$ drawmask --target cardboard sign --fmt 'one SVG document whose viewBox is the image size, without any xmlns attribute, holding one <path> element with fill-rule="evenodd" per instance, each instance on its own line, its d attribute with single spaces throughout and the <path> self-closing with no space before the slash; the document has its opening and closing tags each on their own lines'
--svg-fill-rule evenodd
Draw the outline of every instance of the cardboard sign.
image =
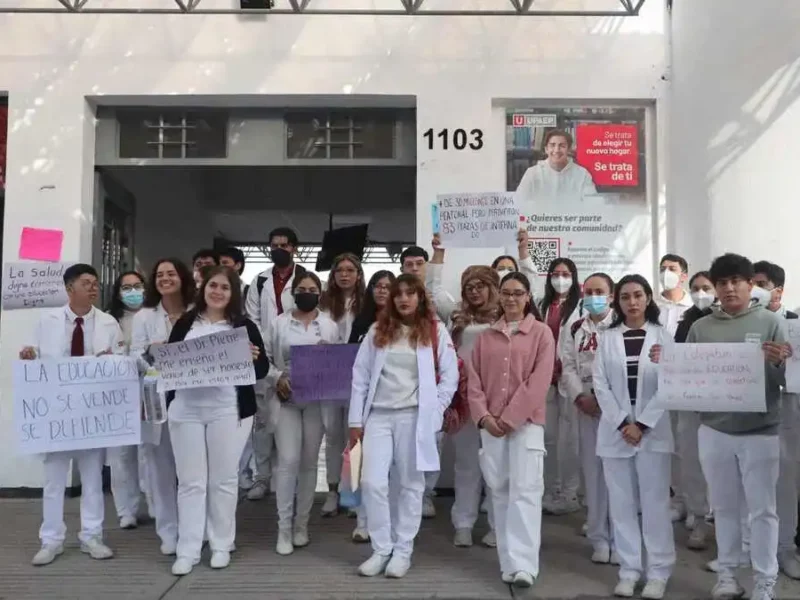
<svg viewBox="0 0 800 600">
<path fill-rule="evenodd" d="M 292 400 L 299 404 L 319 402 L 349 402 L 351 394 L 353 365 L 359 348 L 359 344 L 320 344 L 292 346 L 290 355 Z"/>
<path fill-rule="evenodd" d="M 438 226 L 443 248 L 498 248 L 516 245 L 516 239 L 520 226 L 519 211 L 515 202 L 515 194 L 510 192 L 462 194 L 442 194 L 437 197 L 438 209 Z"/>
<path fill-rule="evenodd" d="M 2 285 L 2 306 L 4 310 L 55 307 L 62 306 L 67 303 L 67 296 L 63 279 L 64 271 L 73 263 L 19 262 L 5 263 L 3 268 Z"/>
</svg>

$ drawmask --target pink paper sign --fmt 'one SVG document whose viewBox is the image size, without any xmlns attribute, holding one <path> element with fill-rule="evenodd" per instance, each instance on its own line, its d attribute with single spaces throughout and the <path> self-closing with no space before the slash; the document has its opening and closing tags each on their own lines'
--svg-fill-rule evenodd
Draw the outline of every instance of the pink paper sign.
<svg viewBox="0 0 800 600">
<path fill-rule="evenodd" d="M 62 230 L 43 229 L 27 227 L 24 227 L 21 235 L 19 251 L 19 258 L 24 259 L 55 262 L 60 261 L 64 234 Z"/>
</svg>

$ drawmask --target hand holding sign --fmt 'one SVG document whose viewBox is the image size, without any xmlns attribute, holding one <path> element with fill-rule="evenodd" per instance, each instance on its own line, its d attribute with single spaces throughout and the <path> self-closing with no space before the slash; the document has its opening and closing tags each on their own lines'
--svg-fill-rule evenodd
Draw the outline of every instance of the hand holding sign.
<svg viewBox="0 0 800 600">
<path fill-rule="evenodd" d="M 22 360 L 36 360 L 36 349 L 30 346 L 25 346 L 20 352 L 18 357 Z"/>
<path fill-rule="evenodd" d="M 764 342 L 762 346 L 767 361 L 774 365 L 779 366 L 788 358 L 792 356 L 792 349 L 790 344 L 774 342 Z"/>
</svg>

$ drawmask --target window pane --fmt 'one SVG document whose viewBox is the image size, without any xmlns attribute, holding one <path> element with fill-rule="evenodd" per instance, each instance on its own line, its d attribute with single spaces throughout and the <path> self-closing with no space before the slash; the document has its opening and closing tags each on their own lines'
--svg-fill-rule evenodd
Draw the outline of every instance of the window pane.
<svg viewBox="0 0 800 600">
<path fill-rule="evenodd" d="M 119 158 L 158 158 L 158 147 L 157 143 L 159 138 L 158 117 L 154 119 L 141 112 L 118 115 L 119 133 Z"/>
<path fill-rule="evenodd" d="M 354 132 L 354 139 L 356 143 L 354 147 L 354 158 L 361 159 L 390 159 L 395 157 L 395 119 L 388 115 L 374 115 L 367 120 L 359 121 Z"/>
<path fill-rule="evenodd" d="M 226 114 L 202 114 L 188 113 L 186 117 L 188 126 L 187 133 L 187 141 L 191 143 L 186 148 L 186 158 L 223 158 L 227 156 L 227 132 L 228 120 Z"/>
<path fill-rule="evenodd" d="M 299 113 L 286 116 L 287 134 L 287 157 L 298 159 L 326 159 L 326 134 L 325 129 L 327 118 L 323 115 L 308 113 Z"/>
</svg>

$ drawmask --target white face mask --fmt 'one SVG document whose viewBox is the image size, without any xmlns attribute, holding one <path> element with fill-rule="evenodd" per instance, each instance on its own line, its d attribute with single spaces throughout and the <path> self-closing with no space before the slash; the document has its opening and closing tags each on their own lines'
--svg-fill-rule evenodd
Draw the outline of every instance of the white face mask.
<svg viewBox="0 0 800 600">
<path fill-rule="evenodd" d="M 714 303 L 715 299 L 714 295 L 708 293 L 704 291 L 691 292 L 691 298 L 695 307 L 702 311 L 707 309 Z"/>
<path fill-rule="evenodd" d="M 502 282 L 503 278 L 509 274 L 515 272 L 511 269 L 499 269 L 501 270 L 497 270 L 498 276 Z"/>
<path fill-rule="evenodd" d="M 771 303 L 772 297 L 772 292 L 770 291 L 754 285 L 751 292 L 751 298 L 758 301 L 759 304 L 766 307 Z"/>
<path fill-rule="evenodd" d="M 662 288 L 666 291 L 670 291 L 675 289 L 679 287 L 680 283 L 680 276 L 676 273 L 670 270 L 666 270 L 660 273 L 660 281 Z"/>
<path fill-rule="evenodd" d="M 572 277 L 567 277 L 553 276 L 551 279 L 551 283 L 555 291 L 560 294 L 563 294 L 569 291 L 572 285 Z"/>
</svg>

